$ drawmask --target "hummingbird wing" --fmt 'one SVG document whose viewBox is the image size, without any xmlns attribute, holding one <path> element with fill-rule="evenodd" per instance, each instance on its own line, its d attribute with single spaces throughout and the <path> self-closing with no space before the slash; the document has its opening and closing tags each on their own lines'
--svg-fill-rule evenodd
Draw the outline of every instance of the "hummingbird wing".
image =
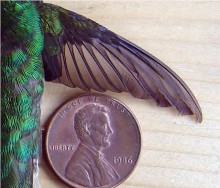
<svg viewBox="0 0 220 188">
<path fill-rule="evenodd" d="M 180 114 L 187 115 L 194 114 L 199 122 L 203 121 L 201 109 L 195 97 L 188 87 L 178 75 L 162 62 L 141 48 L 129 41 L 121 37 L 95 22 L 78 14 L 50 4 L 40 4 L 39 9 L 45 40 L 45 46 L 42 55 L 45 72 L 45 80 L 58 82 L 70 87 L 78 87 L 85 90 L 93 89 L 102 92 L 109 90 L 115 92 L 129 92 L 135 97 L 143 99 L 151 98 L 155 100 L 158 105 L 164 107 L 173 106 L 178 110 Z"/>
</svg>

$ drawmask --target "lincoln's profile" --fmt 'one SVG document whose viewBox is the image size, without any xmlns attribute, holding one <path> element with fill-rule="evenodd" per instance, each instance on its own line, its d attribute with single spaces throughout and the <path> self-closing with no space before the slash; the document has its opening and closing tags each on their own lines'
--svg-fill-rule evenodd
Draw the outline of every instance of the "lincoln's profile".
<svg viewBox="0 0 220 188">
<path fill-rule="evenodd" d="M 110 145 L 110 137 L 113 132 L 110 123 L 109 117 L 107 113 L 108 109 L 102 105 L 94 104 L 90 104 L 83 107 L 75 114 L 74 121 L 74 127 L 80 143 L 78 147 L 69 161 L 66 167 L 65 172 L 67 178 L 72 181 L 80 185 L 87 187 L 98 187 L 112 183 L 119 178 L 118 174 L 115 170 L 110 164 L 104 157 L 102 150 Z"/>
</svg>

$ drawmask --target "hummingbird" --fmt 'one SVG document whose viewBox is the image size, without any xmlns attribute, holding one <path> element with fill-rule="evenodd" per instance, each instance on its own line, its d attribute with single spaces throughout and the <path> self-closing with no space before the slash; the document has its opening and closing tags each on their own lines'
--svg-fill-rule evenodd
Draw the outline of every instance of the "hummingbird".
<svg viewBox="0 0 220 188">
<path fill-rule="evenodd" d="M 92 20 L 78 14 L 55 5 L 43 3 L 42 1 L 3 1 L 1 4 L 1 12 L 2 16 L 1 25 L 1 108 L 2 112 L 1 127 L 1 141 L 2 145 L 1 152 L 1 162 L 2 166 L 1 171 L 2 187 L 9 188 L 26 188 L 33 187 L 34 175 L 39 157 L 39 152 L 41 143 L 40 116 L 40 103 L 43 90 L 43 81 L 50 81 L 63 84 L 73 88 L 77 87 L 87 91 L 93 89 L 100 92 L 104 92 L 108 90 L 119 93 L 126 92 L 137 98 L 144 99 L 152 98 L 158 106 L 164 107 L 173 106 L 183 115 L 195 115 L 198 122 L 202 122 L 202 111 L 195 97 L 188 87 L 177 74 L 157 58 L 131 42 L 102 26 Z"/>
</svg>

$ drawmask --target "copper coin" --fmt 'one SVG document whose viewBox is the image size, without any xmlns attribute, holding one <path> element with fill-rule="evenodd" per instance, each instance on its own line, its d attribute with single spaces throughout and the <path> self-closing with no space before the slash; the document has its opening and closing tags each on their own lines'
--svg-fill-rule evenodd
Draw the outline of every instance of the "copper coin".
<svg viewBox="0 0 220 188">
<path fill-rule="evenodd" d="M 141 139 L 138 125 L 133 115 L 124 104 L 113 98 L 105 95 L 93 94 L 86 94 L 78 97 L 68 102 L 59 109 L 53 117 L 47 132 L 46 145 L 47 154 L 50 164 L 57 176 L 63 180 L 67 184 L 72 187 L 100 187 L 104 188 L 115 187 L 126 179 L 132 172 L 137 162 L 141 147 Z"/>
</svg>

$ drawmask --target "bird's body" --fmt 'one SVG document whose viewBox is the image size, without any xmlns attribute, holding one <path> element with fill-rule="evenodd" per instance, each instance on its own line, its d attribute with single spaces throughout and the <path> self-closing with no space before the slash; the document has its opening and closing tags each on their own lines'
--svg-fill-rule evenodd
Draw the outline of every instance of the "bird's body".
<svg viewBox="0 0 220 188">
<path fill-rule="evenodd" d="M 77 14 L 55 6 L 41 2 L 23 1 L 6 1 L 1 3 L 2 19 L 1 47 L 2 51 L 1 58 L 2 90 L 2 96 L 1 100 L 2 106 L 2 143 L 1 158 L 2 168 L 1 172 L 2 180 L 2 186 L 6 188 L 28 188 L 33 186 L 33 179 L 34 161 L 38 156 L 40 140 L 39 120 L 40 118 L 40 100 L 43 90 L 43 80 L 50 81 L 55 81 L 71 87 L 79 87 L 86 90 L 93 89 L 103 92 L 107 90 L 118 92 L 129 92 L 135 97 L 146 99 L 147 98 L 153 98 L 159 106 L 167 107 L 172 105 L 182 114 L 194 114 L 201 123 L 202 115 L 200 107 L 192 93 L 182 80 L 169 68 L 163 63 L 147 52 L 91 20 Z"/>
<path fill-rule="evenodd" d="M 40 119 L 40 100 L 43 90 L 43 67 L 40 59 L 40 55 L 43 48 L 43 36 L 40 27 L 39 16 L 34 4 L 29 2 L 4 2 L 2 12 L 3 19 L 2 24 L 2 51 L 1 62 L 2 84 L 2 96 L 1 100 L 2 106 L 2 126 L 1 124 L 2 136 L 1 161 L 2 167 L 1 171 L 2 181 L 2 187 L 8 188 L 13 187 L 25 188 L 26 187 L 31 187 L 33 179 L 33 174 L 31 169 L 34 169 L 34 157 L 36 160 L 39 151 L 40 135 L 39 125 Z M 14 15 L 10 15 L 10 11 L 14 11 Z"/>
</svg>

